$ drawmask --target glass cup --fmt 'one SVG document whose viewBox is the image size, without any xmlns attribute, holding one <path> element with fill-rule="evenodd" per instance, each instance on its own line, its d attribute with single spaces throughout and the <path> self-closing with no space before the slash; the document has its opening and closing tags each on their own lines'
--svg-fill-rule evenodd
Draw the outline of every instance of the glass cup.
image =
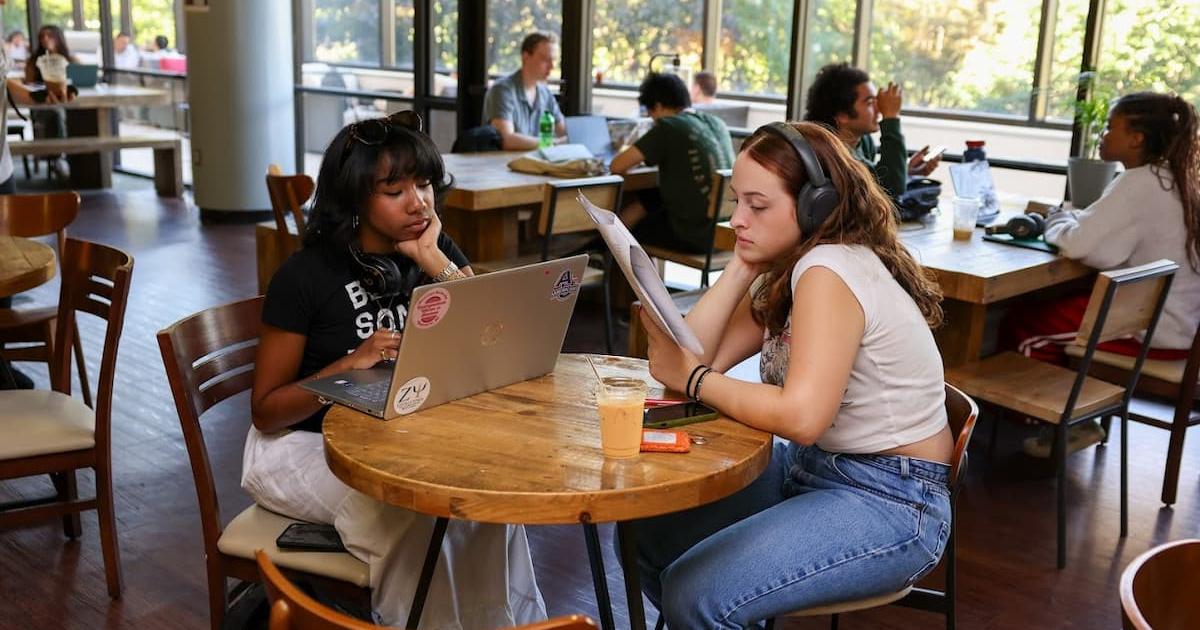
<svg viewBox="0 0 1200 630">
<path fill-rule="evenodd" d="M 48 53 L 38 58 L 36 64 L 42 75 L 43 81 L 48 91 L 54 94 L 57 99 L 61 101 L 65 100 L 67 80 L 66 71 L 69 62 L 67 58 L 55 53 Z"/>
<path fill-rule="evenodd" d="M 643 381 L 624 377 L 606 377 L 597 385 L 596 398 L 600 422 L 601 445 L 604 457 L 617 459 L 635 457 L 638 453 L 641 445 L 643 412 L 646 394 L 646 386 Z"/>
<path fill-rule="evenodd" d="M 975 230 L 980 204 L 980 199 L 957 197 L 953 201 L 953 238 L 957 240 L 970 240 Z"/>
</svg>

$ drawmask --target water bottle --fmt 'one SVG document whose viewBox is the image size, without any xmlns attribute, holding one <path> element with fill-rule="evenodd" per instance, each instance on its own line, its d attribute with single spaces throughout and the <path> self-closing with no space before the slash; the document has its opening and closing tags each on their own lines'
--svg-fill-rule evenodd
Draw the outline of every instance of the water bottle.
<svg viewBox="0 0 1200 630">
<path fill-rule="evenodd" d="M 545 148 L 550 147 L 554 144 L 555 120 L 552 114 L 548 111 L 544 111 L 541 116 L 539 123 L 539 148 Z"/>
<path fill-rule="evenodd" d="M 976 161 L 986 161 L 985 141 L 981 140 L 971 140 L 966 142 L 967 149 L 963 152 L 962 160 L 964 163 Z"/>
</svg>

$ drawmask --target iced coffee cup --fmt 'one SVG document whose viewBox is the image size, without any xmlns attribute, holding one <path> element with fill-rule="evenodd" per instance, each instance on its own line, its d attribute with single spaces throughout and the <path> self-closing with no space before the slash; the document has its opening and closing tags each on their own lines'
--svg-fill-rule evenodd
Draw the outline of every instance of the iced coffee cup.
<svg viewBox="0 0 1200 630">
<path fill-rule="evenodd" d="M 48 92 L 61 102 L 66 102 L 67 86 L 67 74 L 66 70 L 69 63 L 66 57 L 55 53 L 48 53 L 38 58 L 36 63 Z"/>
<path fill-rule="evenodd" d="M 606 377 L 597 385 L 596 398 L 600 422 L 601 446 L 605 457 L 614 459 L 634 457 L 639 453 L 641 443 L 643 414 L 646 392 L 646 383 L 636 379 L 621 377 Z"/>
<path fill-rule="evenodd" d="M 957 240 L 970 240 L 975 229 L 980 205 L 979 199 L 958 197 L 953 200 L 953 238 Z"/>
</svg>

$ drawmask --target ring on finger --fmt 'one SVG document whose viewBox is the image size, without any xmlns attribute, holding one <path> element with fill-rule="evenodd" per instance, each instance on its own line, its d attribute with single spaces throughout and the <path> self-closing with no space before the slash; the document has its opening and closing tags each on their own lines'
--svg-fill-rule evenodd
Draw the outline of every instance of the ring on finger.
<svg viewBox="0 0 1200 630">
<path fill-rule="evenodd" d="M 382 360 L 387 360 L 387 356 L 386 349 L 380 349 L 380 355 Z"/>
</svg>

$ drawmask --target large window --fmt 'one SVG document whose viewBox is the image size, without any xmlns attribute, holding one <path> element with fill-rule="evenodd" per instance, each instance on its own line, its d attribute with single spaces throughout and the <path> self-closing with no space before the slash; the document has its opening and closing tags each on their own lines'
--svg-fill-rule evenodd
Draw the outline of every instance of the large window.
<svg viewBox="0 0 1200 630">
<path fill-rule="evenodd" d="M 380 0 L 314 0 L 312 19 L 313 37 L 313 48 L 310 59 L 331 63 L 366 65 L 376 66 L 380 64 Z"/>
<path fill-rule="evenodd" d="M 698 0 L 646 0 L 642 2 L 629 2 L 621 0 L 596 0 L 593 17 L 593 70 L 602 77 L 604 82 L 638 84 L 648 71 L 651 58 L 656 53 L 678 53 L 685 76 L 690 76 L 690 70 L 700 70 L 703 42 L 703 3 Z M 664 59 L 660 58 L 653 68 L 658 71 L 663 67 Z"/>
<path fill-rule="evenodd" d="M 1115 95 L 1141 90 L 1177 93 L 1193 104 L 1200 105 L 1200 65 L 1196 51 L 1200 44 L 1200 0 L 1110 0 L 1106 5 L 1099 65 L 1099 80 L 1105 84 L 1101 86 Z"/>
<path fill-rule="evenodd" d="M 15 31 L 19 31 L 23 33 L 27 32 L 27 25 L 26 0 L 8 0 L 4 5 L 0 5 L 0 20 L 3 30 L 2 36 L 6 37 Z"/>
<path fill-rule="evenodd" d="M 434 95 L 453 97 L 457 92 L 457 83 L 453 76 L 458 67 L 458 12 L 458 0 L 434 0 L 433 5 L 433 50 L 432 55 L 435 72 Z"/>
<path fill-rule="evenodd" d="M 549 33 L 561 38 L 562 22 L 562 0 L 532 0 L 520 2 L 489 2 L 487 9 L 488 29 L 487 48 L 488 75 L 507 75 L 518 69 L 521 63 L 520 44 L 527 34 L 536 31 Z M 551 74 L 552 81 L 561 75 L 557 63 Z"/>
<path fill-rule="evenodd" d="M 143 50 L 153 50 L 155 37 L 162 36 L 168 38 L 168 49 L 177 47 L 174 0 L 132 0 L 131 9 L 131 19 L 133 27 L 133 37 L 136 44 Z M 114 24 L 117 24 L 116 5 L 120 3 L 113 0 L 114 14 Z"/>
<path fill-rule="evenodd" d="M 790 45 L 784 46 L 779 42 L 790 42 L 792 35 L 792 3 L 763 0 L 723 0 L 722 5 L 718 58 L 718 82 L 720 90 L 777 97 L 786 96 L 791 50 Z"/>
<path fill-rule="evenodd" d="M 1037 47 L 1037 29 L 1029 27 L 1040 20 L 1041 0 L 979 0 L 975 2 L 956 0 L 928 0 L 917 3 L 904 0 L 878 0 L 874 6 L 870 42 L 870 72 L 878 87 L 894 80 L 905 88 L 905 106 L 1027 116 Z"/>
<path fill-rule="evenodd" d="M 809 41 L 804 72 L 805 79 L 810 82 L 822 66 L 830 63 L 847 62 L 851 60 L 853 53 L 856 6 L 855 0 L 814 0 L 811 12 L 809 34 Z"/>
<path fill-rule="evenodd" d="M 395 0 L 392 7 L 394 18 L 394 55 L 391 63 L 394 67 L 412 70 L 414 64 L 413 45 L 415 22 L 414 23 L 415 13 L 412 0 Z"/>
</svg>

